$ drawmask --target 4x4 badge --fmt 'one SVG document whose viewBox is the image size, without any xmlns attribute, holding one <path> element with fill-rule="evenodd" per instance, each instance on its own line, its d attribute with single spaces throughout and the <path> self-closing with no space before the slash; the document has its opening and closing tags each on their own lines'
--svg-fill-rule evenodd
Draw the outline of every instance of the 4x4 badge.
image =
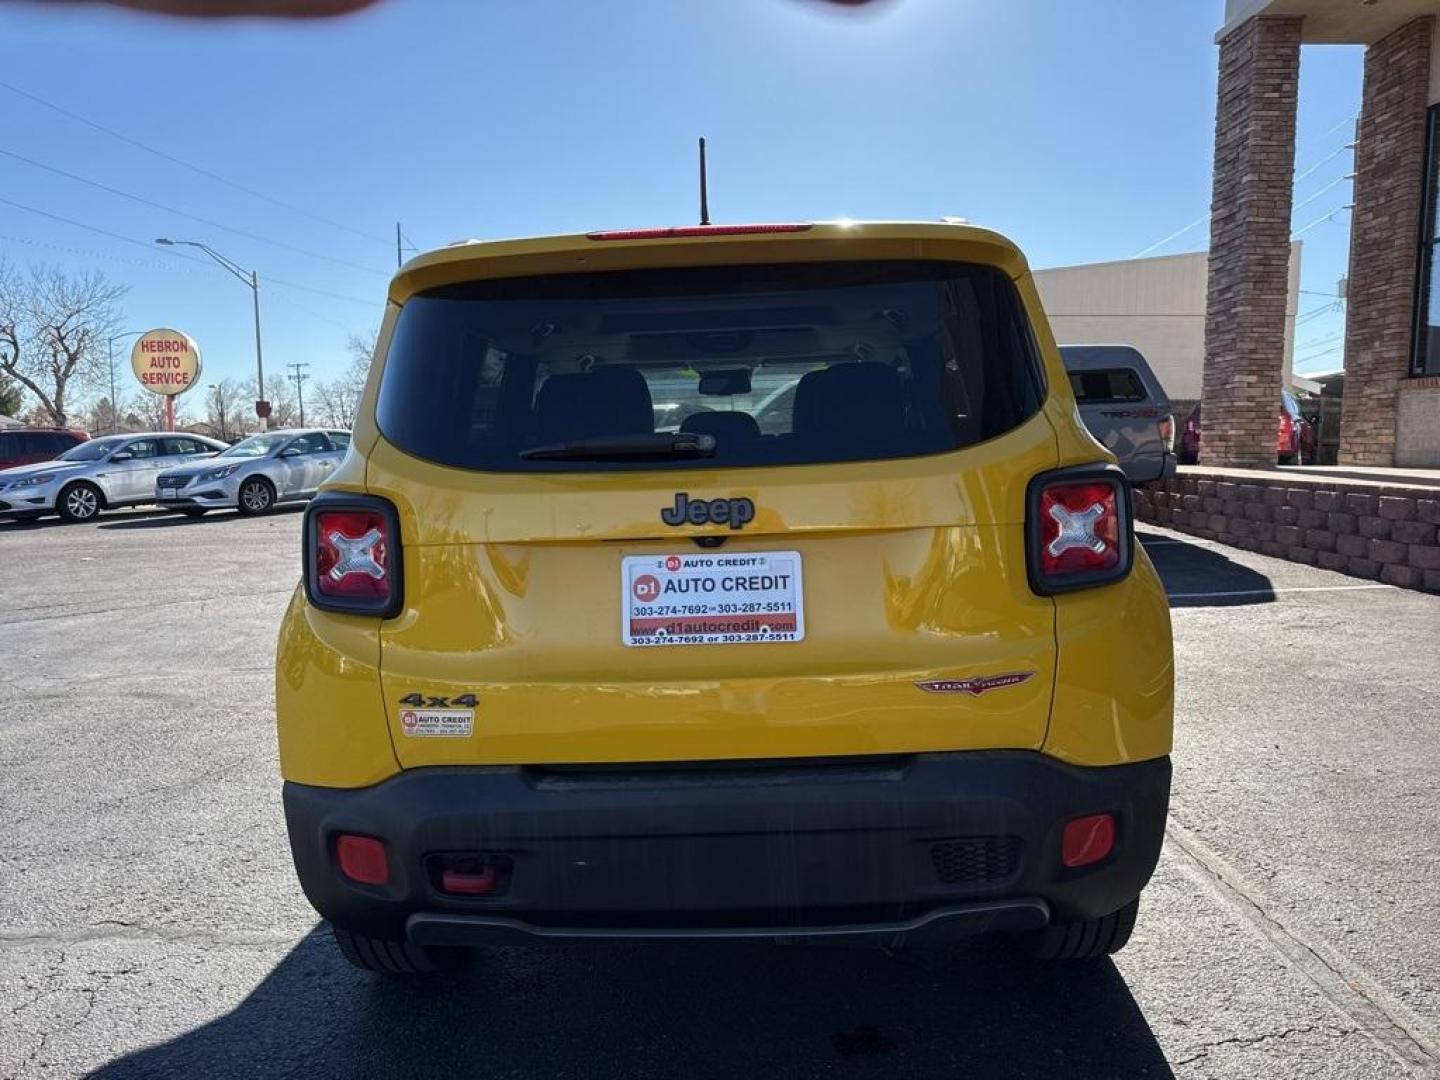
<svg viewBox="0 0 1440 1080">
<path fill-rule="evenodd" d="M 1037 673 L 1033 671 L 1025 671 L 986 676 L 981 676 L 958 680 L 945 680 L 919 681 L 915 685 L 922 690 L 933 693 L 965 693 L 977 697 L 991 690 L 1017 685 L 1026 682 Z"/>
<path fill-rule="evenodd" d="M 755 506 L 750 498 L 729 499 L 719 498 L 711 500 L 693 499 L 686 492 L 677 492 L 674 497 L 674 505 L 660 510 L 660 518 L 666 525 L 677 526 L 686 524 L 699 525 L 710 523 L 727 524 L 733 530 L 738 530 L 755 518 Z"/>
<path fill-rule="evenodd" d="M 399 699 L 399 704 L 416 708 L 433 708 L 464 707 L 475 708 L 478 703 L 476 695 L 472 693 L 468 693 L 452 698 L 444 696 L 423 695 L 417 692 L 413 692 Z"/>
</svg>

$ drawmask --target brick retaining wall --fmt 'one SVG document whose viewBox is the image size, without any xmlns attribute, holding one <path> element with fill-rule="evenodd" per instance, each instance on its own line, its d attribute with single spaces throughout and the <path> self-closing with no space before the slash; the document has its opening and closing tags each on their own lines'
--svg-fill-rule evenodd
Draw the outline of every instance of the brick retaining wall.
<svg viewBox="0 0 1440 1080">
<path fill-rule="evenodd" d="M 1270 555 L 1407 588 L 1440 593 L 1440 488 L 1401 486 L 1367 481 L 1333 480 L 1300 474 L 1207 472 L 1202 466 L 1135 491 L 1134 504 L 1138 520 Z"/>
</svg>

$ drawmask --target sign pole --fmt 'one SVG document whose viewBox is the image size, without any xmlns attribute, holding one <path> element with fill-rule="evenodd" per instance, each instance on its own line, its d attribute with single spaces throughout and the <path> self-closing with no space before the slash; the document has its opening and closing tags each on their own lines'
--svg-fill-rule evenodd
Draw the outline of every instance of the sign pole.
<svg viewBox="0 0 1440 1080">
<path fill-rule="evenodd" d="M 175 429 L 175 401 L 173 395 L 166 395 L 164 401 L 164 430 L 172 433 Z"/>
</svg>

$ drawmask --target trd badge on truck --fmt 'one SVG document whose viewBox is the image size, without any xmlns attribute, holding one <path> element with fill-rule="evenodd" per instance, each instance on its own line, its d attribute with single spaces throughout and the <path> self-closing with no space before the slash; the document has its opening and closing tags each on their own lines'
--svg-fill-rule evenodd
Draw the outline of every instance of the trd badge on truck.
<svg viewBox="0 0 1440 1080">
<path fill-rule="evenodd" d="M 729 499 L 717 498 L 713 500 L 693 499 L 686 492 L 676 492 L 673 506 L 664 508 L 660 512 L 661 519 L 666 525 L 677 526 L 685 524 L 699 525 L 708 523 L 727 524 L 733 530 L 738 530 L 755 518 L 754 502 L 748 498 Z"/>
</svg>

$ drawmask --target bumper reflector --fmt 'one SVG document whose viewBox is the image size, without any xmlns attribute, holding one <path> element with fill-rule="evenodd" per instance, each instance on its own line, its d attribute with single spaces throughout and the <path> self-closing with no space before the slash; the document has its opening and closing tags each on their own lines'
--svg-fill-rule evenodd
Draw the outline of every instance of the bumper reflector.
<svg viewBox="0 0 1440 1080">
<path fill-rule="evenodd" d="M 370 885 L 384 885 L 388 883 L 388 862 L 384 845 L 375 838 L 351 834 L 341 834 L 337 839 L 335 848 L 337 861 L 343 874 L 355 882 Z"/>
<path fill-rule="evenodd" d="M 1115 820 L 1113 814 L 1106 813 L 1073 819 L 1065 825 L 1062 837 L 1062 862 L 1066 868 L 1075 868 L 1099 862 L 1108 856 L 1114 848 L 1116 831 Z"/>
</svg>

